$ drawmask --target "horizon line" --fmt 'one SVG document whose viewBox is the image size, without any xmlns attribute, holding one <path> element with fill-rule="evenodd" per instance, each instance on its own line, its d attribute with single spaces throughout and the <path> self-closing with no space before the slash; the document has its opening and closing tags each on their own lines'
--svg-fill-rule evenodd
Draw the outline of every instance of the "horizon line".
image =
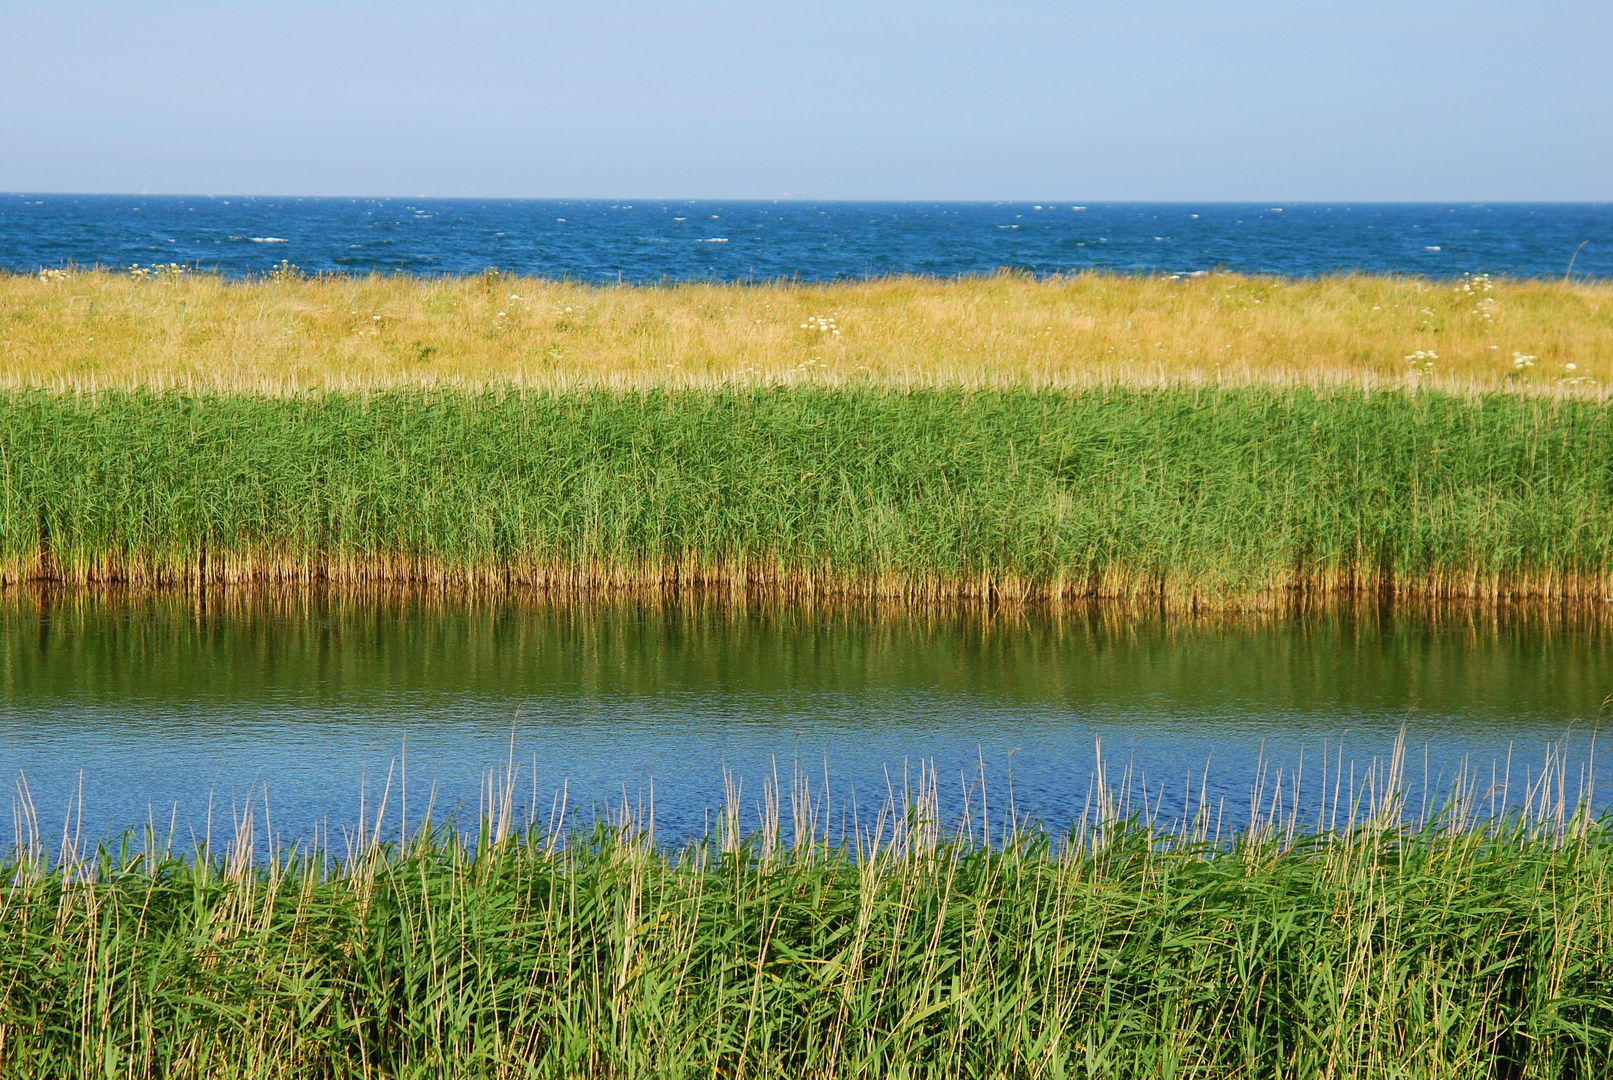
<svg viewBox="0 0 1613 1080">
<path fill-rule="evenodd" d="M 106 191 L 46 191 L 0 190 L 0 198 L 131 198 L 388 200 L 421 199 L 435 201 L 620 203 L 626 202 L 671 203 L 837 204 L 932 205 L 1037 205 L 1037 198 L 870 198 L 787 196 L 600 196 L 390 194 L 239 192 Z M 1088 197 L 1081 210 L 1091 206 L 1137 205 L 1254 206 L 1279 203 L 1294 206 L 1591 206 L 1613 205 L 1613 197 L 1602 199 L 1401 199 L 1249 198 L 1101 199 Z M 1081 204 L 1080 198 L 1039 198 L 1042 205 Z"/>
</svg>

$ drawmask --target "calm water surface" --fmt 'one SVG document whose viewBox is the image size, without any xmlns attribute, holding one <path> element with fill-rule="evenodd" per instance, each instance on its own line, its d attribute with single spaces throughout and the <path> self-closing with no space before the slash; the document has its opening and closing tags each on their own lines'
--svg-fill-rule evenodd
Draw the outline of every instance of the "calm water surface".
<svg viewBox="0 0 1613 1080">
<path fill-rule="evenodd" d="M 1208 775 L 1210 801 L 1241 821 L 1261 756 L 1290 783 L 1301 762 L 1302 803 L 1319 794 L 1323 753 L 1362 773 L 1405 727 L 1414 803 L 1426 774 L 1435 789 L 1466 761 L 1486 777 L 1511 765 L 1513 802 L 1549 744 L 1568 736 L 1571 772 L 1591 761 L 1591 733 L 1613 689 L 1613 640 L 1600 624 L 1535 616 L 1430 618 L 1377 612 L 1226 623 L 1170 622 L 1099 613 L 1023 616 L 879 614 L 845 609 L 738 611 L 713 607 L 622 604 L 577 608 L 538 603 L 328 599 L 56 598 L 12 595 L 0 600 L 0 770 L 9 782 L 24 773 L 42 816 L 57 832 L 69 794 L 83 782 L 85 831 L 97 836 L 177 812 L 182 829 L 205 827 L 210 797 L 216 822 L 266 785 L 276 830 L 305 837 L 318 822 L 351 825 L 406 749 L 411 818 L 435 795 L 438 815 L 474 812 L 482 771 L 507 759 L 512 731 L 523 796 L 546 811 L 563 783 L 583 815 L 626 793 L 634 802 L 652 790 L 661 836 L 700 834 L 721 798 L 725 766 L 744 781 L 748 807 L 775 759 L 786 777 L 794 762 L 829 782 L 836 809 L 865 813 L 922 760 L 934 760 L 951 813 L 983 765 L 994 808 L 1007 801 L 1010 777 L 1017 809 L 1060 829 L 1083 810 L 1101 741 L 1111 769 L 1131 767 L 1137 807 L 1144 791 L 1167 819 L 1182 812 L 1187 778 Z M 399 780 L 394 776 L 388 827 L 396 827 Z"/>
<path fill-rule="evenodd" d="M 1466 273 L 1562 277 L 1572 263 L 1575 276 L 1613 276 L 1613 204 L 1193 204 L 736 202 L 97 196 L 0 194 L 0 268 L 26 273 L 62 265 L 195 264 L 231 275 L 261 274 L 285 258 L 308 272 L 464 274 L 495 267 L 516 273 L 586 281 L 735 280 L 786 278 L 819 281 L 895 274 L 968 275 L 1009 267 L 1041 274 L 1082 270 L 1183 273 L 1216 269 L 1298 276 L 1350 271 L 1453 277 Z"/>
</svg>

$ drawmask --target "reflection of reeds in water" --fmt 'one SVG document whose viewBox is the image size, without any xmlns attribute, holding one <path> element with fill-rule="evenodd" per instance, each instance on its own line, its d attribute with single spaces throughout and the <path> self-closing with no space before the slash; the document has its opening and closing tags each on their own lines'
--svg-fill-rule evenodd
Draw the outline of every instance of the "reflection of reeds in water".
<svg viewBox="0 0 1613 1080">
<path fill-rule="evenodd" d="M 1599 718 L 1608 714 L 1613 606 L 1338 604 L 1297 614 L 1216 612 L 1187 616 L 1117 604 L 924 606 L 818 602 L 790 605 L 705 591 L 668 597 L 548 598 L 511 594 L 460 596 L 444 590 L 213 590 L 146 592 L 24 589 L 0 597 L 0 664 L 18 704 L 44 705 L 64 725 L 92 701 L 121 708 L 140 702 L 236 702 L 253 709 L 266 695 L 329 704 L 331 693 L 386 722 L 379 702 L 416 689 L 507 702 L 581 693 L 630 699 L 730 687 L 763 710 L 774 695 L 830 693 L 851 704 L 893 693 L 960 695 L 959 700 L 1011 700 L 1066 716 L 1091 708 L 1141 708 L 1152 714 L 1198 715 L 1208 692 L 1255 715 L 1285 713 L 1299 703 L 1352 702 L 1380 715 L 1405 715 L 1420 729 L 1440 715 L 1469 715 L 1494 736 L 1494 718 L 1511 712 L 1539 716 Z M 908 719 L 921 728 L 934 720 L 923 708 Z"/>
<path fill-rule="evenodd" d="M 667 595 L 707 589 L 796 602 L 809 598 L 880 599 L 907 603 L 1120 601 L 1186 610 L 1288 607 L 1342 595 L 1435 602 L 1463 599 L 1602 603 L 1613 591 L 1607 460 L 1613 411 L 1586 401 L 1246 389 L 1059 392 L 841 389 L 559 394 L 400 391 L 287 398 L 167 394 L 13 395 L 0 419 L 4 472 L 0 578 L 75 583 L 445 588 L 460 591 Z"/>
<path fill-rule="evenodd" d="M 386 836 L 387 799 L 347 835 L 339 859 L 316 837 L 312 847 L 263 842 L 255 809 L 237 810 L 222 854 L 201 845 L 184 858 L 157 826 L 114 850 L 86 848 L 69 822 L 54 860 L 22 785 L 16 837 L 0 893 L 0 1067 L 14 1075 L 798 1075 L 1595 1076 L 1613 1049 L 1613 885 L 1609 823 L 1570 798 L 1566 760 L 1553 753 L 1517 801 L 1464 773 L 1437 809 L 1408 807 L 1400 749 L 1351 784 L 1337 759 L 1314 825 L 1300 819 L 1301 792 L 1275 773 L 1252 793 L 1249 819 L 1233 828 L 1225 808 L 1201 803 L 1173 825 L 1129 808 L 1134 778 L 1099 767 L 1085 816 L 1063 839 L 1039 831 L 976 779 L 962 778 L 964 811 L 943 826 L 936 777 L 926 766 L 867 813 L 835 805 L 807 775 L 766 778 L 752 831 L 738 781 L 731 782 L 712 838 L 676 849 L 655 843 L 652 806 L 626 801 L 591 827 L 568 826 L 560 799 L 545 820 L 517 797 L 514 761 L 487 775 L 481 818 L 468 833 L 417 820 Z"/>
</svg>

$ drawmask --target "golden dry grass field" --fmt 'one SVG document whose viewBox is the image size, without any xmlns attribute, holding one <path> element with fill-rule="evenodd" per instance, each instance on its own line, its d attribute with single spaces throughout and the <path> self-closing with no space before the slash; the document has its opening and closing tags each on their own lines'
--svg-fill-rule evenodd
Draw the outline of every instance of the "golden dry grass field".
<svg viewBox="0 0 1613 1080">
<path fill-rule="evenodd" d="M 1291 280 L 1223 274 L 1173 278 L 1084 274 L 1040 280 L 1013 274 L 958 280 L 901 278 L 834 284 L 594 286 L 493 274 L 464 278 L 274 276 L 234 283 L 209 274 L 151 270 L 135 274 L 99 271 L 0 276 L 0 385 L 71 390 L 138 386 L 277 393 L 406 385 L 612 387 L 873 383 L 877 385 L 1052 386 L 1226 382 L 1525 391 L 1602 398 L 1613 375 L 1613 284 L 1471 278 L 1452 283 L 1370 275 Z"/>
</svg>

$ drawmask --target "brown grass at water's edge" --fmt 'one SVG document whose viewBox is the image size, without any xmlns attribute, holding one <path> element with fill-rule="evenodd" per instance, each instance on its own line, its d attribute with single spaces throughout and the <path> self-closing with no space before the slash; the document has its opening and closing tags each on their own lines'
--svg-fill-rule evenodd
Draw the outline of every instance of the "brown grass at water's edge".
<svg viewBox="0 0 1613 1080">
<path fill-rule="evenodd" d="M 534 596 L 552 600 L 672 600 L 691 598 L 725 604 L 894 604 L 904 608 L 933 606 L 1073 609 L 1092 604 L 1160 610 L 1180 614 L 1275 613 L 1368 602 L 1432 609 L 1448 605 L 1520 605 L 1613 610 L 1613 573 L 1507 575 L 1439 572 L 1397 576 L 1386 570 L 1347 568 L 1275 572 L 1259 583 L 1221 590 L 1196 580 L 1114 569 L 1045 581 L 998 574 L 908 576 L 895 573 L 841 573 L 829 568 L 783 568 L 763 563 L 695 562 L 629 566 L 527 562 L 480 565 L 383 556 L 299 559 L 262 555 L 213 557 L 181 562 L 125 562 L 107 559 L 62 566 L 47 555 L 28 562 L 0 562 L 0 590 L 52 588 L 144 591 L 308 592 L 319 589 L 350 595 Z"/>
<path fill-rule="evenodd" d="M 403 386 L 617 388 L 780 385 L 1027 386 L 1254 384 L 1517 391 L 1602 398 L 1613 379 L 1613 284 L 1475 279 L 1454 282 L 1362 275 L 1290 280 L 1219 274 L 1180 278 L 1089 273 L 1044 279 L 1012 274 L 956 280 L 901 278 L 834 284 L 595 286 L 492 274 L 466 278 L 286 277 L 233 282 L 208 274 L 146 276 L 94 271 L 52 276 L 0 276 L 0 386 L 85 390 L 140 387 L 280 393 Z"/>
</svg>

